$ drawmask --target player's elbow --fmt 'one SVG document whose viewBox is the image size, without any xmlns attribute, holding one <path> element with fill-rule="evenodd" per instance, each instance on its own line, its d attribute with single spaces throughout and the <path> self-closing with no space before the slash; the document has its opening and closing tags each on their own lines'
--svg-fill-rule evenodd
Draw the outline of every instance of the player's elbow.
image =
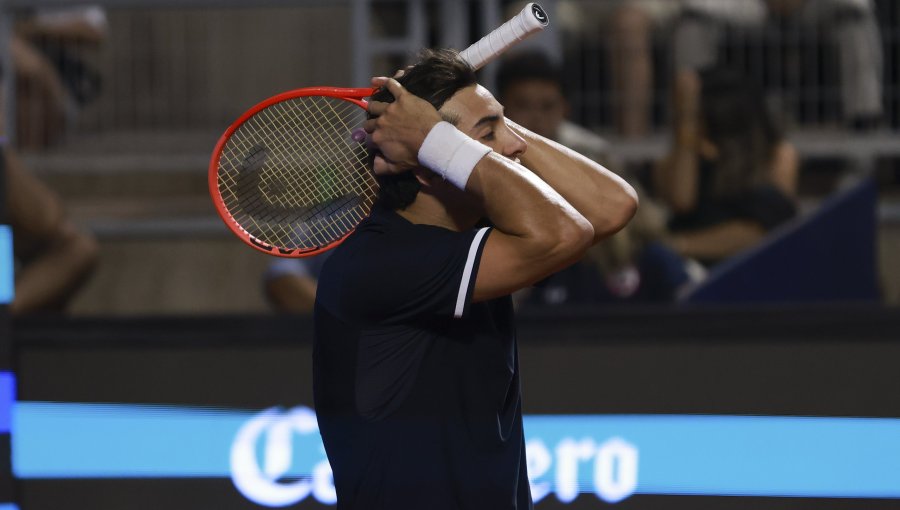
<svg viewBox="0 0 900 510">
<path fill-rule="evenodd" d="M 605 207 L 602 213 L 592 218 L 591 222 L 594 228 L 594 233 L 593 242 L 595 243 L 616 233 L 625 227 L 635 214 L 639 205 L 639 200 L 636 192 L 633 187 L 623 182 L 621 190 L 608 199 L 607 207 Z"/>
<path fill-rule="evenodd" d="M 554 259 L 554 265 L 564 266 L 580 260 L 593 243 L 595 232 L 593 224 L 581 215 L 576 214 L 563 221 L 559 222 L 547 240 L 546 252 Z"/>
</svg>

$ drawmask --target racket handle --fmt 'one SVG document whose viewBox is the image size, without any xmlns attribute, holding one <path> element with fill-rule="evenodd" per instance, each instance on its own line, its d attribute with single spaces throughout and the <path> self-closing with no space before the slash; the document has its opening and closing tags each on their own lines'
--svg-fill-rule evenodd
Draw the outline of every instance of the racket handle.
<svg viewBox="0 0 900 510">
<path fill-rule="evenodd" d="M 521 12 L 499 27 L 488 34 L 460 53 L 461 57 L 477 70 L 493 60 L 512 46 L 536 32 L 545 28 L 549 23 L 549 19 L 545 11 L 536 3 L 532 3 L 526 5 Z"/>
</svg>

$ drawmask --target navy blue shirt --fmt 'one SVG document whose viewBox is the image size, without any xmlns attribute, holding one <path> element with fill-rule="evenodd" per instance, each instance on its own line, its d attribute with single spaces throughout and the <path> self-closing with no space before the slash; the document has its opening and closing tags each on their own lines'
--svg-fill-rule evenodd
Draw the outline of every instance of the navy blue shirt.
<svg viewBox="0 0 900 510">
<path fill-rule="evenodd" d="M 325 264 L 320 277 L 315 308 L 314 397 L 321 435 L 332 467 L 340 510 L 532 509 L 526 466 L 517 353 L 511 301 L 509 297 L 473 304 L 471 295 L 489 228 L 457 232 L 434 226 L 413 224 L 392 211 L 376 208 Z"/>
</svg>

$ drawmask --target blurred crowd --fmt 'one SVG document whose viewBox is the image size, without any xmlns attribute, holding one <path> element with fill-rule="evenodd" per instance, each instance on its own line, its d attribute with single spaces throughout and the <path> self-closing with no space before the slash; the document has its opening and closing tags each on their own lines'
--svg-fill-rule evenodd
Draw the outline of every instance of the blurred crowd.
<svg viewBox="0 0 900 510">
<path fill-rule="evenodd" d="M 883 122 L 883 48 L 876 19 L 874 0 L 619 0 L 599 2 L 558 0 L 558 12 L 565 29 L 576 34 L 576 39 L 600 38 L 608 49 L 616 123 L 621 133 L 627 136 L 639 136 L 648 133 L 652 111 L 652 93 L 659 82 L 671 83 L 653 63 L 654 41 L 660 41 L 674 72 L 707 68 L 721 62 L 729 50 L 740 51 L 747 47 L 761 47 L 768 58 L 780 56 L 793 67 L 799 67 L 803 56 L 785 54 L 796 50 L 797 41 L 812 39 L 817 48 L 827 47 L 837 54 L 841 112 L 845 126 L 862 129 L 876 128 Z M 743 48 L 730 48 L 731 41 L 738 41 Z M 797 73 L 798 69 L 786 69 L 785 74 Z"/>
<path fill-rule="evenodd" d="M 18 149 L 31 150 L 49 147 L 60 140 L 80 106 L 92 100 L 99 91 L 100 76 L 74 54 L 72 47 L 96 46 L 103 42 L 107 28 L 104 11 L 96 6 L 35 11 L 16 25 L 11 37 L 9 49 L 16 83 L 16 126 L 4 128 L 4 139 L 11 130 L 15 134 L 16 146 L 4 142 L 2 150 L 6 216 L 13 232 L 16 264 L 15 297 L 9 308 L 13 314 L 62 311 L 78 289 L 90 275 L 98 259 L 99 245 L 92 234 L 77 226 L 68 218 L 61 198 L 26 168 L 18 154 Z"/>
<path fill-rule="evenodd" d="M 756 245 L 796 216 L 800 157 L 786 135 L 784 112 L 773 112 L 765 80 L 731 64 L 723 56 L 736 33 L 744 40 L 770 41 L 773 30 L 810 33 L 838 54 L 841 116 L 839 129 L 870 130 L 884 127 L 882 46 L 873 0 L 549 0 L 557 31 L 568 40 L 598 40 L 605 49 L 615 128 L 607 138 L 574 121 L 580 117 L 570 104 L 573 60 L 565 43 L 528 44 L 499 61 L 494 91 L 509 119 L 590 157 L 628 180 L 640 193 L 641 209 L 627 228 L 593 249 L 585 259 L 515 297 L 524 306 L 572 304 L 672 303 L 701 282 L 712 267 Z M 17 86 L 16 146 L 30 150 L 54 144 L 81 107 L 101 92 L 101 78 L 70 49 L 102 44 L 106 30 L 104 12 L 96 8 L 37 12 L 17 26 L 11 46 Z M 6 146 L 7 205 L 16 238 L 17 274 L 15 312 L 59 309 L 91 271 L 97 256 L 97 241 L 68 222 L 58 198 L 23 168 L 12 147 Z M 309 313 L 314 302 L 316 277 L 327 254 L 310 259 L 275 259 L 263 277 L 265 297 L 275 311 Z M 617 160 L 611 146 L 618 140 L 640 139 L 653 131 L 653 93 L 665 86 L 668 150 L 651 168 L 635 169 Z M 659 47 L 668 53 L 668 67 L 654 63 Z M 521 4 L 510 1 L 509 10 L 517 10 Z"/>
</svg>

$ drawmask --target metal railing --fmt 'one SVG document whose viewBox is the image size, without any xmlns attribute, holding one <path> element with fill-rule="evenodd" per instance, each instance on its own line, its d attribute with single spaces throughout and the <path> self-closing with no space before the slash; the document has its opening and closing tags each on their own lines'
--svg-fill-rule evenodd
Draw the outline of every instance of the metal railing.
<svg viewBox="0 0 900 510">
<path fill-rule="evenodd" d="M 799 21 L 798 16 L 780 17 L 770 15 L 749 25 L 722 22 L 718 39 L 711 42 L 717 47 L 718 61 L 745 72 L 763 86 L 775 109 L 783 114 L 788 125 L 802 129 L 840 129 L 851 125 L 843 111 L 841 73 L 841 52 L 833 26 Z M 615 131 L 620 111 L 631 106 L 622 103 L 628 99 L 614 84 L 617 60 L 643 58 L 642 52 L 614 51 L 615 42 L 611 35 L 634 29 L 623 24 L 615 8 L 600 9 L 592 0 L 566 0 L 567 4 L 584 13 L 603 11 L 603 19 L 579 20 L 579 28 L 566 34 L 564 61 L 569 74 L 573 115 L 582 124 L 601 131 Z M 652 92 L 646 112 L 650 132 L 663 130 L 669 122 L 671 97 L 670 90 L 677 44 L 674 36 L 680 17 L 671 8 L 664 20 L 651 20 L 646 28 L 649 38 L 650 66 L 645 70 L 652 75 Z M 890 0 L 874 0 L 874 19 L 883 56 L 881 83 L 882 87 L 883 123 L 879 127 L 900 130 L 900 3 Z M 758 0 L 745 0 L 749 4 Z"/>
<path fill-rule="evenodd" d="M 102 87 L 93 101 L 76 109 L 70 103 L 62 113 L 69 132 L 88 133 L 219 128 L 257 101 L 274 93 L 307 84 L 364 85 L 373 71 L 386 72 L 404 63 L 404 57 L 429 44 L 460 47 L 477 37 L 467 22 L 475 18 L 481 31 L 500 24 L 502 0 L 465 1 L 433 0 L 381 1 L 363 0 L 92 0 L 6 0 L 0 3 L 0 56 L 4 70 L 13 68 L 8 44 L 19 16 L 38 8 L 100 5 L 108 10 L 109 30 L 106 41 L 99 45 L 81 44 L 67 50 L 96 71 Z M 791 124 L 803 128 L 842 127 L 836 52 L 813 29 L 771 25 L 759 30 L 727 30 L 721 42 L 722 59 L 762 79 L 769 95 Z M 568 27 L 564 14 L 548 36 L 559 40 L 569 84 L 574 119 L 600 132 L 616 133 L 617 111 L 628 107 L 616 86 L 609 37 L 587 36 Z M 886 125 L 900 127 L 900 7 L 896 2 L 878 0 L 878 17 L 884 51 L 883 99 Z M 644 114 L 651 133 L 662 131 L 667 126 L 671 69 L 671 32 L 657 26 L 652 30 L 650 101 Z M 615 9 L 608 8 L 600 19 L 589 18 L 594 11 L 586 9 L 580 23 L 596 33 L 617 34 Z M 6 126 L 16 126 L 16 80 L 3 79 Z M 604 2 L 577 0 L 550 0 L 551 7 L 569 8 Z M 39 115 L 21 112 L 37 118 L 28 125 L 41 131 Z M 488 67 L 485 81 L 490 84 L 492 68 Z"/>
</svg>

